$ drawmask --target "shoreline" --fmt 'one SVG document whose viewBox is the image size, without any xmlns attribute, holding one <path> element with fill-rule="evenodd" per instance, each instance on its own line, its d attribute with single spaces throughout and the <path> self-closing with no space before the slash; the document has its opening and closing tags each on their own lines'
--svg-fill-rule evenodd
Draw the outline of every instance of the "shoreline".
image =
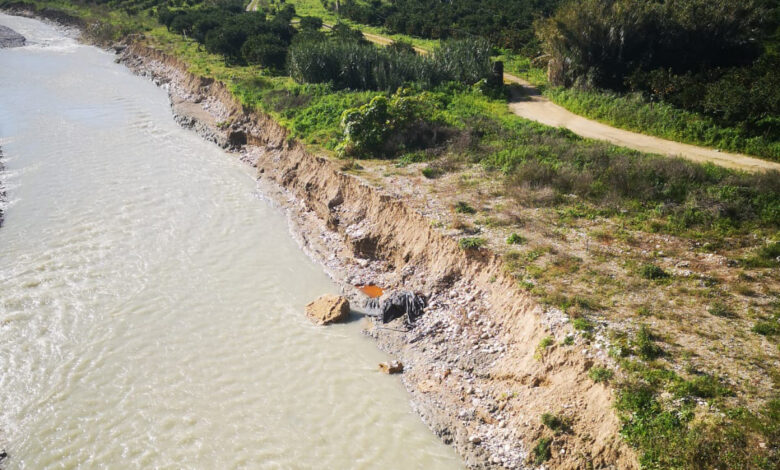
<svg viewBox="0 0 780 470">
<path fill-rule="evenodd" d="M 549 334 L 560 340 L 573 331 L 564 314 L 553 309 L 544 309 L 516 288 L 512 279 L 504 273 L 499 257 L 482 249 L 472 252 L 461 250 L 454 239 L 436 230 L 425 217 L 412 209 L 399 198 L 341 170 L 337 162 L 308 152 L 301 143 L 287 139 L 287 132 L 267 115 L 242 108 L 223 83 L 189 74 L 185 64 L 136 40 L 116 48 L 118 62 L 167 89 L 175 121 L 236 154 L 240 159 L 257 168 L 263 196 L 287 212 L 291 233 L 308 255 L 320 264 L 355 306 L 363 296 L 352 285 L 374 283 L 390 290 L 400 288 L 425 292 L 431 300 L 425 314 L 410 331 L 403 331 L 399 321 L 383 326 L 370 323 L 364 332 L 375 339 L 379 348 L 404 362 L 405 371 L 400 377 L 410 395 L 412 407 L 437 436 L 454 447 L 470 468 L 532 468 L 530 448 L 543 429 L 538 417 L 543 413 L 564 411 L 574 419 L 571 434 L 555 439 L 551 464 L 556 468 L 580 468 L 583 458 L 597 468 L 635 468 L 635 456 L 617 436 L 619 424 L 611 409 L 610 389 L 589 380 L 586 373 L 598 355 L 577 344 L 576 348 L 554 348 L 540 360 L 535 359 L 536 345 Z"/>
<path fill-rule="evenodd" d="M 4 212 L 6 208 L 7 200 L 6 188 L 5 183 L 5 169 L 4 162 L 5 158 L 3 152 L 2 147 L 0 147 L 0 228 L 2 228 L 4 221 Z"/>
</svg>

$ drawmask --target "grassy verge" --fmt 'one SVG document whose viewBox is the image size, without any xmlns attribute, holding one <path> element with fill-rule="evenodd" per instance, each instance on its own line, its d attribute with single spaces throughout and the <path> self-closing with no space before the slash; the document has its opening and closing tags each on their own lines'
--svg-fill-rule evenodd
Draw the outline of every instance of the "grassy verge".
<svg viewBox="0 0 780 470">
<path fill-rule="evenodd" d="M 545 91 L 545 95 L 553 101 L 575 113 L 621 128 L 682 142 L 753 155 L 774 161 L 780 161 L 780 141 L 759 137 L 751 137 L 742 130 L 737 128 L 720 126 L 708 117 L 695 113 L 679 109 L 664 103 L 649 103 L 638 95 L 622 95 L 598 91 L 586 91 L 562 88 L 550 88 Z"/>
</svg>

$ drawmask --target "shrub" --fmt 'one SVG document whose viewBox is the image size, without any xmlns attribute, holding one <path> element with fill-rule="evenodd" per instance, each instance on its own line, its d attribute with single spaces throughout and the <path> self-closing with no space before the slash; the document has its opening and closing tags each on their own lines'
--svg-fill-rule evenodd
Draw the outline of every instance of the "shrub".
<svg viewBox="0 0 780 470">
<path fill-rule="evenodd" d="M 458 244 L 461 249 L 468 250 L 477 250 L 481 248 L 487 244 L 487 240 L 483 238 L 475 237 L 464 237 L 459 240 Z"/>
<path fill-rule="evenodd" d="M 634 345 L 636 346 L 639 357 L 645 360 L 652 360 L 662 355 L 663 351 L 654 341 L 654 337 L 649 328 L 645 325 L 641 325 L 639 331 L 635 334 Z"/>
<path fill-rule="evenodd" d="M 413 54 L 417 54 L 412 43 L 407 41 L 399 40 L 394 40 L 391 44 L 387 46 L 388 50 L 398 53 Z"/>
<path fill-rule="evenodd" d="M 479 41 L 445 43 L 432 55 L 420 56 L 400 51 L 396 48 L 382 48 L 352 40 L 331 40 L 327 41 L 297 41 L 290 49 L 288 66 L 291 76 L 299 82 L 316 83 L 331 82 L 336 89 L 382 90 L 390 91 L 410 83 L 416 83 L 427 89 L 446 82 L 454 81 L 470 85 L 491 74 L 489 48 Z"/>
<path fill-rule="evenodd" d="M 286 60 L 287 50 L 287 45 L 280 41 L 274 36 L 267 34 L 265 35 L 253 36 L 246 40 L 241 48 L 241 53 L 246 61 L 251 64 L 259 64 L 263 66 L 278 69 L 283 68 Z"/>
<path fill-rule="evenodd" d="M 654 264 L 649 263 L 644 265 L 640 269 L 640 275 L 644 278 L 650 280 L 655 280 L 664 279 L 669 277 L 668 273 L 658 266 Z"/>
<path fill-rule="evenodd" d="M 438 168 L 430 166 L 427 166 L 421 170 L 422 175 L 426 178 L 429 179 L 434 179 L 441 175 L 442 174 L 442 170 Z"/>
<path fill-rule="evenodd" d="M 572 320 L 572 325 L 574 328 L 576 330 L 588 332 L 592 331 L 594 326 L 590 321 L 583 317 L 579 317 Z"/>
<path fill-rule="evenodd" d="M 472 214 L 476 213 L 476 210 L 467 203 L 463 201 L 459 201 L 455 206 L 455 212 L 465 214 Z"/>
<path fill-rule="evenodd" d="M 734 313 L 724 302 L 715 302 L 708 308 L 708 312 L 713 315 L 721 317 L 732 318 L 736 315 Z"/>
<path fill-rule="evenodd" d="M 594 366 L 589 370 L 588 375 L 594 382 L 599 383 L 605 383 L 612 379 L 613 375 L 614 375 L 613 371 L 607 368 L 599 366 Z"/>
<path fill-rule="evenodd" d="M 758 249 L 755 254 L 745 259 L 744 263 L 747 267 L 758 268 L 768 268 L 780 265 L 780 242 L 776 241 L 767 244 Z"/>
<path fill-rule="evenodd" d="M 345 110 L 342 115 L 341 122 L 344 138 L 337 149 L 341 156 L 361 158 L 372 157 L 391 157 L 400 152 L 433 146 L 447 135 L 446 128 L 434 120 L 437 118 L 431 116 L 433 105 L 426 92 L 411 96 L 407 90 L 400 90 L 389 99 L 384 96 L 376 96 L 368 103 L 362 106 Z"/>
<path fill-rule="evenodd" d="M 569 425 L 566 419 L 551 413 L 543 413 L 541 416 L 541 420 L 543 424 L 556 433 L 565 432 L 569 429 Z"/>
<path fill-rule="evenodd" d="M 526 238 L 516 233 L 511 233 L 513 234 L 510 234 L 506 241 L 507 244 L 514 245 L 523 244 L 527 241 Z"/>
<path fill-rule="evenodd" d="M 301 30 L 319 31 L 323 27 L 323 22 L 321 18 L 312 16 L 304 16 L 300 18 L 300 23 L 299 23 Z"/>
<path fill-rule="evenodd" d="M 534 447 L 532 451 L 534 458 L 534 462 L 536 465 L 540 465 L 551 458 L 551 450 L 552 438 L 545 437 L 540 439 Z"/>
<path fill-rule="evenodd" d="M 770 336 L 780 334 L 780 325 L 777 320 L 771 320 L 767 321 L 759 321 L 752 327 L 751 331 L 758 334 L 765 336 Z"/>
</svg>

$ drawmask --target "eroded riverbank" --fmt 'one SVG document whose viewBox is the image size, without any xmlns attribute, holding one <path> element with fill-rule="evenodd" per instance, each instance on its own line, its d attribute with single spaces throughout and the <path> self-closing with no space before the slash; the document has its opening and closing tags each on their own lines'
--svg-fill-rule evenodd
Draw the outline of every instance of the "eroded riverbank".
<svg viewBox="0 0 780 470">
<path fill-rule="evenodd" d="M 310 325 L 302 314 L 304 304 L 322 293 L 338 290 L 317 265 L 305 257 L 289 235 L 284 215 L 260 199 L 254 174 L 247 166 L 173 122 L 166 93 L 113 63 L 114 56 L 64 37 L 59 30 L 31 20 L 12 19 L 31 30 L 29 46 L 0 53 L 0 122 L 13 202 L 0 233 L 0 370 L 0 446 L 9 452 L 5 468 L 117 467 L 126 468 L 184 467 L 189 468 L 459 468 L 456 454 L 438 441 L 409 409 L 406 393 L 397 381 L 375 371 L 376 363 L 388 358 L 360 333 L 358 321 L 324 330 Z"/>
<path fill-rule="evenodd" d="M 434 229 L 428 220 L 405 204 L 403 200 L 341 170 L 339 162 L 308 153 L 300 144 L 287 138 L 287 132 L 268 117 L 242 108 L 222 83 L 188 74 L 185 63 L 136 41 L 123 52 L 120 60 L 138 74 L 146 75 L 168 89 L 178 121 L 192 126 L 207 139 L 229 145 L 231 141 L 248 143 L 237 147 L 241 159 L 256 166 L 266 194 L 290 211 L 292 228 L 306 251 L 323 264 L 345 292 L 355 300 L 361 296 L 353 285 L 371 283 L 388 288 L 414 289 L 430 296 L 431 304 L 422 320 L 409 332 L 399 323 L 384 327 L 370 324 L 367 332 L 376 339 L 381 348 L 405 362 L 403 380 L 420 415 L 444 441 L 452 444 L 472 468 L 530 468 L 529 449 L 544 429 L 538 417 L 551 409 L 561 409 L 572 419 L 571 433 L 558 440 L 554 449 L 556 468 L 577 468 L 589 462 L 597 468 L 630 468 L 636 464 L 633 456 L 619 440 L 608 389 L 586 378 L 595 354 L 583 348 L 557 349 L 540 360 L 534 357 L 537 344 L 548 335 L 564 336 L 570 329 L 565 316 L 555 310 L 544 310 L 516 289 L 496 257 L 484 251 L 467 252 L 459 248 L 456 241 Z"/>
</svg>

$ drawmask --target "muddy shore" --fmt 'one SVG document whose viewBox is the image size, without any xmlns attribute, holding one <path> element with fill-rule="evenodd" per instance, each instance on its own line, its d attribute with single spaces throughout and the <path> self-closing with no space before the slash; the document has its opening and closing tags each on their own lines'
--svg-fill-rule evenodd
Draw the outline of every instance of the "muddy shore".
<svg viewBox="0 0 780 470">
<path fill-rule="evenodd" d="M 605 355 L 605 347 L 576 341 L 573 347 L 552 347 L 540 358 L 536 346 L 550 335 L 558 345 L 572 330 L 565 315 L 554 309 L 544 309 L 516 288 L 514 280 L 505 275 L 501 261 L 487 250 L 465 251 L 402 200 L 401 196 L 376 188 L 360 178 L 342 171 L 340 162 L 308 152 L 303 145 L 288 138 L 287 132 L 267 115 L 240 106 L 224 84 L 190 74 L 183 62 L 145 45 L 141 37 L 115 48 L 123 65 L 168 89 L 175 121 L 236 154 L 242 160 L 256 167 L 263 194 L 288 212 L 291 231 L 306 252 L 321 264 L 355 305 L 361 305 L 364 296 L 352 285 L 371 283 L 393 290 L 401 288 L 425 293 L 431 301 L 424 316 L 408 331 L 400 321 L 382 326 L 365 319 L 366 333 L 376 339 L 378 346 L 404 363 L 403 381 L 416 411 L 435 433 L 455 448 L 471 468 L 534 468 L 529 451 L 545 430 L 539 419 L 542 413 L 555 412 L 570 419 L 570 430 L 552 439 L 552 458 L 544 464 L 549 468 L 635 468 L 637 459 L 618 437 L 619 423 L 611 408 L 611 391 L 587 378 L 588 369 Z"/>
</svg>

